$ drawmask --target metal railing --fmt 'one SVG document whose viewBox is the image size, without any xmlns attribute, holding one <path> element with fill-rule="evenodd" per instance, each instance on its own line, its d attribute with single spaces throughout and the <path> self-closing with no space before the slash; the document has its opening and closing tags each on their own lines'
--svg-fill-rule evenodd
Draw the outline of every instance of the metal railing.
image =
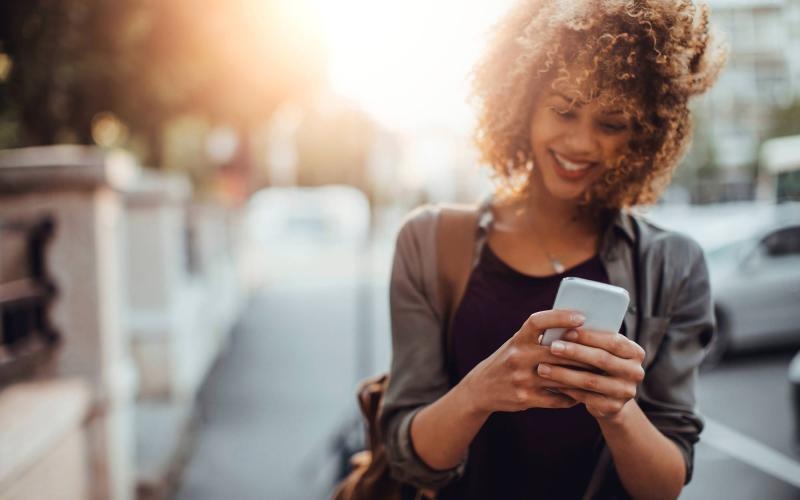
<svg viewBox="0 0 800 500">
<path fill-rule="evenodd" d="M 15 269 L 0 269 L 0 386 L 34 375 L 40 366 L 47 361 L 57 345 L 60 337 L 49 321 L 48 309 L 56 294 L 55 286 L 46 271 L 45 249 L 54 232 L 55 222 L 51 216 L 47 215 L 33 219 L 0 220 L 0 250 L 7 246 L 18 251 L 12 256 L 0 256 L 0 266 L 11 267 Z M 4 245 L 3 242 L 16 244 Z"/>
</svg>

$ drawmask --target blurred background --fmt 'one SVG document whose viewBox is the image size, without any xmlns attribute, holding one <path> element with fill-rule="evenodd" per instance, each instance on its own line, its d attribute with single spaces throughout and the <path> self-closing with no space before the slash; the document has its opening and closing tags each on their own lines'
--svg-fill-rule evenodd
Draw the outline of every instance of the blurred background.
<svg viewBox="0 0 800 500">
<path fill-rule="evenodd" d="M 9 0 L 0 5 L 0 499 L 325 499 L 364 440 L 354 392 L 358 380 L 389 368 L 388 282 L 395 236 L 405 213 L 422 202 L 473 201 L 491 191 L 487 168 L 480 168 L 470 137 L 474 120 L 467 102 L 467 73 L 483 46 L 487 30 L 512 2 L 317 0 Z M 708 423 L 696 452 L 695 476 L 681 498 L 800 498 L 800 177 L 800 0 L 713 0 L 713 20 L 730 40 L 731 58 L 716 88 L 693 103 L 695 140 L 671 187 L 648 215 L 661 224 L 693 235 L 707 251 L 720 330 L 699 380 L 698 409 Z"/>
</svg>

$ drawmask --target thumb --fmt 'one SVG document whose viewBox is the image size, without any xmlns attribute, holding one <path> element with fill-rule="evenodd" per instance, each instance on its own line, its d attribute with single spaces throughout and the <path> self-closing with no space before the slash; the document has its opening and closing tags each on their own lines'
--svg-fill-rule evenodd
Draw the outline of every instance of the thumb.
<svg viewBox="0 0 800 500">
<path fill-rule="evenodd" d="M 539 337 L 549 328 L 576 328 L 582 326 L 585 319 L 581 314 L 574 311 L 564 310 L 545 310 L 534 313 L 528 317 L 519 332 L 521 336 L 533 343 L 540 343 Z"/>
</svg>

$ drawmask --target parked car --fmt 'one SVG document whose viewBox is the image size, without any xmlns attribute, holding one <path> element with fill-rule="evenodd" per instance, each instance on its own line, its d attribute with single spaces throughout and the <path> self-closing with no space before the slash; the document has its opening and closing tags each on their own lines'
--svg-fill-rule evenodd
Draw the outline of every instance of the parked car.
<svg viewBox="0 0 800 500">
<path fill-rule="evenodd" d="M 248 278 L 253 286 L 280 282 L 282 286 L 329 283 L 333 280 L 351 280 L 357 273 L 364 272 L 369 262 L 365 257 L 370 239 L 370 206 L 366 195 L 354 187 L 337 185 L 314 187 L 269 187 L 254 193 L 248 204 L 244 221 L 247 239 Z"/>
<path fill-rule="evenodd" d="M 370 214 L 369 202 L 363 192 L 353 187 L 341 185 L 327 185 L 316 187 L 273 187 L 262 189 L 254 194 L 248 204 L 247 215 L 248 229 L 257 242 L 271 249 L 285 249 L 289 254 L 304 250 L 319 251 L 319 247 L 358 247 L 364 245 L 369 236 Z"/>
<path fill-rule="evenodd" d="M 800 342 L 800 221 L 789 224 L 782 224 L 763 231 L 747 239 L 707 252 L 718 327 L 716 336 L 708 355 L 710 362 L 718 361 L 727 351 L 787 344 L 796 344 Z"/>
<path fill-rule="evenodd" d="M 652 218 L 658 223 L 693 235 L 704 248 L 708 264 L 718 329 L 707 354 L 706 366 L 716 364 L 726 353 L 753 348 L 800 344 L 800 203 L 775 205 L 741 203 L 724 207 L 702 207 L 686 211 L 679 224 L 676 219 L 659 214 Z"/>
</svg>

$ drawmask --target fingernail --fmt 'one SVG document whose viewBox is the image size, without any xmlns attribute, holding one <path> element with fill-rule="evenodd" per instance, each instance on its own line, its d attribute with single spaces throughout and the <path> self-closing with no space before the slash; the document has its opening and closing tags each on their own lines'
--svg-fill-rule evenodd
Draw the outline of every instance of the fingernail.
<svg viewBox="0 0 800 500">
<path fill-rule="evenodd" d="M 558 341 L 554 341 L 551 345 L 551 349 L 553 352 L 560 353 L 564 351 L 565 350 L 565 346 L 563 342 Z"/>
<path fill-rule="evenodd" d="M 578 337 L 578 332 L 575 330 L 568 330 L 570 331 L 566 332 L 565 337 L 568 340 L 576 340 Z"/>
<path fill-rule="evenodd" d="M 538 367 L 538 373 L 541 375 L 546 375 L 550 373 L 551 369 L 548 365 L 544 364 L 539 364 Z"/>
<path fill-rule="evenodd" d="M 579 313 L 576 313 L 572 314 L 572 321 L 576 323 L 581 323 L 581 324 L 585 322 L 586 318 L 583 314 Z"/>
</svg>

